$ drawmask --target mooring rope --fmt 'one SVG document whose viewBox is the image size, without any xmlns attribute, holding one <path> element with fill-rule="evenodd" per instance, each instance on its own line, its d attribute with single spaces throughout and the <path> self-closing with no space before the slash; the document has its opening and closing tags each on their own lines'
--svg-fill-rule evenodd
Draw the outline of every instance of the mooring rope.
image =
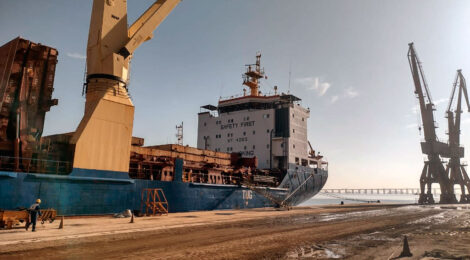
<svg viewBox="0 0 470 260">
<path fill-rule="evenodd" d="M 351 201 L 363 202 L 370 203 L 380 202 L 380 200 L 366 200 L 353 198 L 343 197 L 335 194 L 329 193 L 321 193 L 326 196 L 338 199 L 346 200 Z"/>
</svg>

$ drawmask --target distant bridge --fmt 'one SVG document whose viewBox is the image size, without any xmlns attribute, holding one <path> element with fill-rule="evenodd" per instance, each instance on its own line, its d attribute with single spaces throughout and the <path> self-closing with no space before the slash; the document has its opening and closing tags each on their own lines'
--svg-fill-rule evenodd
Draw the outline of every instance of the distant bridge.
<svg viewBox="0 0 470 260">
<path fill-rule="evenodd" d="M 346 194 L 419 194 L 420 192 L 420 188 L 370 188 L 366 189 L 348 188 L 341 188 L 339 189 L 323 189 L 322 188 L 321 193 L 325 193 Z M 433 188 L 431 192 L 435 195 L 440 194 L 440 188 Z M 455 186 L 457 187 L 454 188 L 456 194 L 460 194 L 460 187 Z"/>
</svg>

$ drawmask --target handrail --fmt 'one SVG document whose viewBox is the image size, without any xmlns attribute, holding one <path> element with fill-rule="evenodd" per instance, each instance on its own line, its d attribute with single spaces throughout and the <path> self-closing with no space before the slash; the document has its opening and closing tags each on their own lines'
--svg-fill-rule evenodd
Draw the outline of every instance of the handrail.
<svg viewBox="0 0 470 260">
<path fill-rule="evenodd" d="M 197 183 L 220 184 L 242 184 L 244 180 L 251 178 L 255 179 L 253 178 L 260 175 L 254 174 L 246 176 L 240 176 L 242 177 L 231 175 L 220 175 L 222 183 L 217 183 L 218 178 L 215 182 L 210 182 L 209 176 L 215 176 L 208 173 L 198 172 L 191 172 L 191 178 L 196 178 L 196 181 L 191 181 L 193 180 L 188 179 L 187 175 L 183 171 L 182 180 L 184 182 Z M 152 174 L 152 171 L 150 171 L 150 168 L 144 168 L 132 167 L 128 169 L 132 179 L 133 178 L 146 177 L 147 174 Z M 160 178 L 163 174 L 163 172 L 160 172 Z M 174 173 L 170 177 L 175 178 Z M 268 175 L 270 177 L 276 178 L 277 177 Z M 270 186 L 262 186 L 265 187 L 272 187 Z M 206 179 L 208 181 L 202 181 Z M 265 176 L 264 174 L 260 176 Z"/>
<path fill-rule="evenodd" d="M 0 156 L 0 171 L 12 171 L 17 172 L 36 173 L 59 174 L 65 174 L 70 172 L 72 168 L 71 166 L 71 162 L 67 161 L 60 161 L 44 159 L 30 158 L 20 157 L 4 156 Z"/>
</svg>

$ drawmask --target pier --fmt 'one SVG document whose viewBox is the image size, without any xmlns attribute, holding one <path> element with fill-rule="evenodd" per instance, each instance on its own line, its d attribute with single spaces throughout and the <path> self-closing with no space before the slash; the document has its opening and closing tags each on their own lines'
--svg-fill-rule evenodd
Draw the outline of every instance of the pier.
<svg viewBox="0 0 470 260">
<path fill-rule="evenodd" d="M 407 233 L 410 248 L 414 255 L 424 257 L 437 248 L 441 254 L 446 254 L 453 259 L 467 259 L 454 257 L 466 256 L 469 241 L 468 230 L 460 228 L 470 221 L 470 207 L 464 205 L 452 207 L 387 205 L 375 204 L 350 204 L 346 205 L 298 207 L 289 210 L 278 210 L 270 208 L 245 210 L 235 210 L 171 213 L 167 216 L 153 217 L 136 217 L 133 222 L 128 218 L 114 218 L 110 216 L 65 218 L 63 229 L 59 229 L 59 222 L 39 224 L 35 233 L 25 232 L 21 227 L 11 230 L 0 230 L 0 259 L 34 258 L 39 259 L 66 259 L 71 257 L 79 259 L 99 258 L 114 259 L 123 257 L 135 259 L 258 259 L 293 259 L 315 255 L 325 260 L 328 254 L 336 254 L 338 258 L 369 259 L 386 259 L 400 255 L 403 242 L 403 235 Z M 441 244 L 445 239 L 446 245 Z"/>
<path fill-rule="evenodd" d="M 347 194 L 381 194 L 386 195 L 397 194 L 401 194 L 420 195 L 420 188 L 333 188 L 331 189 L 322 189 L 320 193 L 324 193 Z M 441 194 L 440 188 L 432 188 L 432 194 L 437 195 Z M 456 186 L 454 189 L 456 194 L 460 194 L 460 187 Z"/>
</svg>

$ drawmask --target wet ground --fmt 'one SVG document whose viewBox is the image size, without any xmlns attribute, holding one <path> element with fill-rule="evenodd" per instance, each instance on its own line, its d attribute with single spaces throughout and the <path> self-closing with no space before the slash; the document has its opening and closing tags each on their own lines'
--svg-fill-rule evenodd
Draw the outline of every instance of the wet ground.
<svg viewBox="0 0 470 260">
<path fill-rule="evenodd" d="M 398 208 L 392 211 L 403 213 L 404 222 L 399 224 L 372 231 L 314 244 L 299 246 L 289 251 L 286 255 L 286 259 L 410 259 L 470 259 L 470 207 L 465 205 L 449 205 L 447 206 L 409 206 Z M 409 257 L 399 257 L 403 249 L 404 235 L 408 239 L 410 250 L 413 256 Z M 424 212 L 430 215 L 413 220 L 408 220 L 411 210 L 415 213 Z"/>
<path fill-rule="evenodd" d="M 398 256 L 402 250 L 403 236 L 407 236 L 413 257 L 404 259 L 470 259 L 470 207 L 454 206 L 410 206 L 365 204 L 360 205 L 302 207 L 287 211 L 265 209 L 178 213 L 167 216 L 144 218 L 136 218 L 135 223 L 130 224 L 128 219 L 113 219 L 109 217 L 66 219 L 64 229 L 58 230 L 58 222 L 40 227 L 36 233 L 26 232 L 22 229 L 0 230 L 0 259 L 36 258 L 43 259 L 87 259 L 92 258 L 121 259 L 125 258 L 148 259 L 341 259 L 391 259 Z"/>
</svg>

